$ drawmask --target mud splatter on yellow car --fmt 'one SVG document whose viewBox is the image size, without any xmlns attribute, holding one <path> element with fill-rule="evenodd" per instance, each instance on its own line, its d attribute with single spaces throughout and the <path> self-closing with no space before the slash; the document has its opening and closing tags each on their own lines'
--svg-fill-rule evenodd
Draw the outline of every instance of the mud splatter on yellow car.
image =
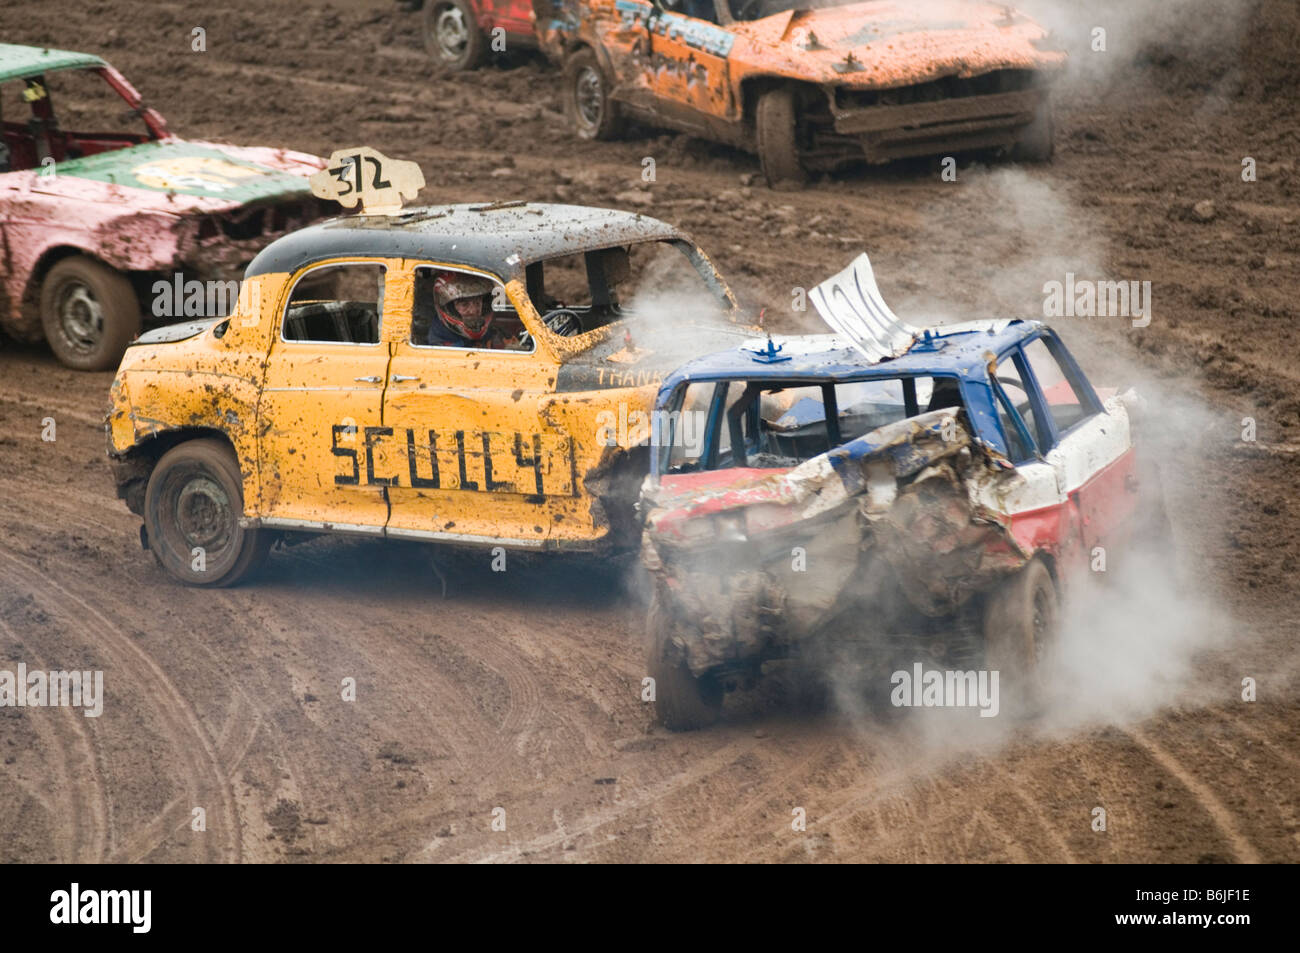
<svg viewBox="0 0 1300 953">
<path fill-rule="evenodd" d="M 323 222 L 273 242 L 249 265 L 236 310 L 228 317 L 159 329 L 129 347 L 114 384 L 108 436 L 119 493 L 143 520 L 142 539 L 174 577 L 198 585 L 231 584 L 258 563 L 276 534 L 340 533 L 535 549 L 614 550 L 637 543 L 633 506 L 655 434 L 650 408 L 664 375 L 683 360 L 753 333 L 741 320 L 734 296 L 702 251 L 678 229 L 641 215 L 604 209 L 514 202 L 410 209 L 394 215 L 362 215 Z"/>
</svg>

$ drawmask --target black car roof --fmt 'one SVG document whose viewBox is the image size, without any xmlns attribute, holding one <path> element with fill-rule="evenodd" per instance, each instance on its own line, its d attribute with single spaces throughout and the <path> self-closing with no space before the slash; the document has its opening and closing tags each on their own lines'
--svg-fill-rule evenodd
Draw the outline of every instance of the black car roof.
<svg viewBox="0 0 1300 953">
<path fill-rule="evenodd" d="M 252 260 L 244 275 L 249 278 L 266 273 L 294 272 L 306 265 L 329 258 L 348 257 L 424 258 L 475 267 L 506 277 L 521 273 L 528 263 L 559 255 L 648 240 L 686 238 L 679 230 L 656 219 L 632 212 L 573 205 L 514 202 L 485 205 L 465 204 L 411 208 L 394 215 L 356 215 L 332 219 L 298 230 L 271 243 Z"/>
</svg>

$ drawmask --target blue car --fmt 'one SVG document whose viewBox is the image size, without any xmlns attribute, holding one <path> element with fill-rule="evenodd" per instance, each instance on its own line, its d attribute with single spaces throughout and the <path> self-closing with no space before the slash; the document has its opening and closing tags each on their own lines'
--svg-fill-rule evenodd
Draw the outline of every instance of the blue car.
<svg viewBox="0 0 1300 953">
<path fill-rule="evenodd" d="M 1133 532 L 1169 536 L 1157 480 L 1135 451 L 1129 417 L 1137 397 L 1094 389 L 1058 334 L 1038 320 L 993 320 L 930 328 L 911 335 L 896 356 L 865 355 L 843 336 L 821 335 L 757 342 L 692 360 L 667 378 L 657 396 L 652 471 L 642 490 L 643 562 L 656 583 L 646 640 L 659 720 L 673 729 L 698 728 L 717 719 L 726 690 L 754 681 L 765 661 L 851 649 L 856 661 L 887 668 L 917 657 L 951 669 L 984 668 L 1001 672 L 1001 693 L 1021 710 L 1036 706 L 1064 589 L 1109 546 L 1125 546 Z"/>
</svg>

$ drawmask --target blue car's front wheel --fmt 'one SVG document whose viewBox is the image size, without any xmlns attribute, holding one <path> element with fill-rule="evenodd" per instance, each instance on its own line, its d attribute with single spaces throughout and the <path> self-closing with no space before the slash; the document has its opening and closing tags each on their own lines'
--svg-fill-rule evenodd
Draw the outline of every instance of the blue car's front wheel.
<svg viewBox="0 0 1300 953">
<path fill-rule="evenodd" d="M 673 623 L 671 612 L 662 594 L 656 589 L 647 618 L 647 652 L 648 674 L 654 681 L 654 693 L 657 717 L 664 726 L 674 731 L 693 730 L 713 724 L 720 715 L 723 697 L 723 686 L 716 676 L 706 673 L 698 677 L 691 672 L 684 660 L 673 649 L 671 638 Z"/>
</svg>

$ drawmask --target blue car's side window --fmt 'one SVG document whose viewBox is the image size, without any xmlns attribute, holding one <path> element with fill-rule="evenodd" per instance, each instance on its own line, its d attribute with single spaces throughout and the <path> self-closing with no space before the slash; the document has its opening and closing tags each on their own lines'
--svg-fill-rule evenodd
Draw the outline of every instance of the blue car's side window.
<svg viewBox="0 0 1300 953">
<path fill-rule="evenodd" d="M 999 419 L 1012 463 L 1019 463 L 1032 458 L 1050 448 L 1052 438 L 1039 414 L 1037 401 L 1017 346 L 999 357 L 993 382 Z"/>
<path fill-rule="evenodd" d="M 1008 449 L 1008 457 L 1012 463 L 1018 464 L 1035 458 L 1039 451 L 1037 443 L 1030 428 L 1022 416 L 1011 403 L 1007 390 L 999 384 L 996 388 L 998 415 Z"/>
<path fill-rule="evenodd" d="M 1058 341 L 1050 341 L 1045 337 L 1039 337 L 1024 345 L 1021 359 L 1036 381 L 1043 400 L 1045 414 L 1050 418 L 1057 433 L 1064 433 L 1100 409 L 1091 393 L 1079 380 L 1077 369 L 1060 361 L 1056 352 L 1061 346 Z"/>
</svg>

